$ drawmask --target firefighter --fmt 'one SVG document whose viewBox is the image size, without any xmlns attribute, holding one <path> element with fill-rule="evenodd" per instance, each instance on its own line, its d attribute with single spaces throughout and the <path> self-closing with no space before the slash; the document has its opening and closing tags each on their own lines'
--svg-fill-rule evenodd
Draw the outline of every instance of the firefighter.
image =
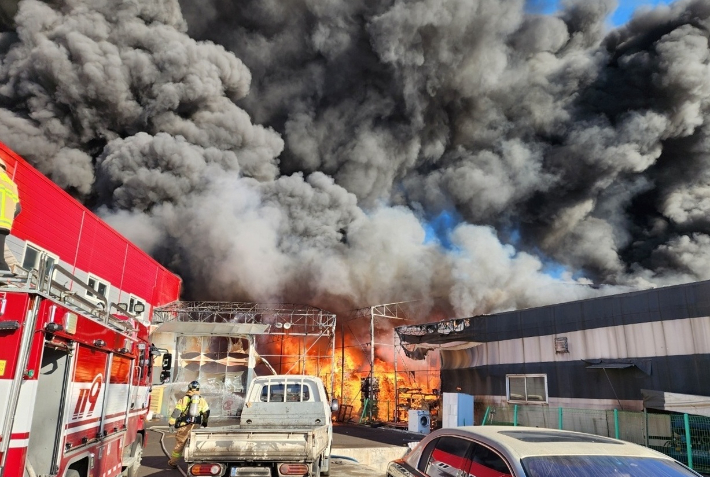
<svg viewBox="0 0 710 477">
<path fill-rule="evenodd" d="M 0 246 L 3 250 L 3 254 L 0 259 L 0 275 L 12 275 L 5 257 L 9 251 L 5 243 L 6 237 L 10 234 L 14 219 L 21 211 L 17 186 L 7 174 L 7 166 L 4 160 L 0 157 Z"/>
<path fill-rule="evenodd" d="M 198 381 L 191 381 L 188 386 L 187 391 L 185 396 L 177 402 L 174 410 L 169 420 L 169 424 L 175 427 L 176 431 L 176 443 L 168 463 L 169 466 L 176 468 L 190 433 L 194 426 L 199 425 L 203 427 L 207 427 L 210 411 L 206 400 L 199 395 L 200 385 Z"/>
</svg>

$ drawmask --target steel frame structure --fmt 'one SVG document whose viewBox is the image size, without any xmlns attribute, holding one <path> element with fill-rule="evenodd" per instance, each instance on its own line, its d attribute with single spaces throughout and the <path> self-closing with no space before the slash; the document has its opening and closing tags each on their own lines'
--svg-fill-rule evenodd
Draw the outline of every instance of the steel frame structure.
<svg viewBox="0 0 710 477">
<path fill-rule="evenodd" d="M 370 369 L 369 378 L 371 383 L 374 377 L 375 349 L 376 344 L 375 340 L 375 318 L 382 318 L 406 321 L 408 319 L 404 306 L 413 302 L 396 302 L 394 303 L 375 305 L 354 310 L 349 313 L 348 321 L 368 317 L 370 318 Z M 397 333 L 394 333 L 393 353 L 394 369 L 395 409 L 398 402 L 397 365 Z M 368 420 L 373 421 L 372 410 L 370 406 Z M 395 413 L 395 423 L 396 421 L 396 411 Z"/>
<path fill-rule="evenodd" d="M 330 361 L 330 390 L 334 393 L 335 365 L 335 338 L 336 314 L 331 312 L 307 305 L 291 304 L 270 304 L 239 302 L 197 301 L 177 301 L 154 309 L 153 324 L 159 324 L 171 322 L 226 323 L 250 325 L 266 325 L 263 332 L 253 333 L 246 332 L 239 334 L 247 335 L 251 343 L 256 347 L 256 336 L 265 336 L 298 337 L 303 345 L 299 350 L 300 354 L 259 354 L 260 358 L 290 358 L 295 360 L 295 364 L 284 374 L 290 374 L 296 366 L 305 367 L 307 359 L 315 359 L 319 368 L 321 360 L 326 359 Z M 330 340 L 329 355 L 313 355 L 308 353 L 324 338 Z M 267 366 L 274 372 L 272 365 L 264 359 Z"/>
</svg>

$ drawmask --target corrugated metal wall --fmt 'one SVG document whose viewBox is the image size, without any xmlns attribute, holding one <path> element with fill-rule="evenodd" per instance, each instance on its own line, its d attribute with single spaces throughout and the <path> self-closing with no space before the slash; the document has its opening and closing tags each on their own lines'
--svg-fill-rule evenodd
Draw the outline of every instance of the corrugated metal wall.
<svg viewBox="0 0 710 477">
<path fill-rule="evenodd" d="M 181 280 L 113 229 L 46 177 L 0 143 L 0 156 L 9 164 L 8 172 L 18 185 L 22 209 L 13 226 L 13 247 L 17 248 L 16 239 L 30 242 L 59 256 L 61 262 L 69 266 L 81 280 L 90 273 L 110 282 L 114 293 L 109 300 L 126 302 L 130 293 L 155 306 L 159 306 L 179 299 Z"/>
<path fill-rule="evenodd" d="M 440 344 L 470 342 L 468 349 L 442 350 L 442 392 L 460 391 L 479 396 L 506 396 L 506 376 L 539 374 L 546 376 L 548 401 L 561 400 L 632 402 L 638 407 L 642 406 L 641 389 L 705 396 L 710 396 L 710 381 L 706 377 L 710 364 L 710 280 L 666 287 L 465 319 L 467 326 L 459 331 L 443 334 L 434 332 L 402 337 L 410 343 Z M 567 349 L 561 350 L 556 347 L 556 339 L 565 339 Z"/>
</svg>

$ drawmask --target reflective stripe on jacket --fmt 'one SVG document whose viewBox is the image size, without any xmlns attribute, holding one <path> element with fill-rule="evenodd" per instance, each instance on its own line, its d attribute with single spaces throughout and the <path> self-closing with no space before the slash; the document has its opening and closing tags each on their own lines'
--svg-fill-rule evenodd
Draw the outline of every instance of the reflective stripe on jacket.
<svg viewBox="0 0 710 477">
<path fill-rule="evenodd" d="M 4 229 L 11 230 L 15 215 L 16 208 L 19 201 L 18 189 L 16 185 L 4 170 L 0 169 L 0 229 Z"/>
</svg>

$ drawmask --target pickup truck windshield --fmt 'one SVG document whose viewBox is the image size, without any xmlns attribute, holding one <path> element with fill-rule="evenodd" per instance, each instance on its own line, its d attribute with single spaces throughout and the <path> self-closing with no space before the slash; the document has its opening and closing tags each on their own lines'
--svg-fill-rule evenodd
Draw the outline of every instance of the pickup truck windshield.
<svg viewBox="0 0 710 477">
<path fill-rule="evenodd" d="M 263 387 L 261 392 L 260 401 L 265 402 L 284 402 L 284 398 L 288 402 L 293 402 L 308 401 L 310 398 L 310 390 L 308 385 L 304 385 L 293 383 L 287 383 L 286 385 L 282 384 L 274 384 Z"/>
<path fill-rule="evenodd" d="M 674 477 L 697 477 L 697 475 L 679 464 L 672 461 L 652 458 L 621 456 L 587 455 L 578 456 L 548 456 L 522 458 L 521 462 L 527 477 L 644 477 L 651 476 Z"/>
</svg>

